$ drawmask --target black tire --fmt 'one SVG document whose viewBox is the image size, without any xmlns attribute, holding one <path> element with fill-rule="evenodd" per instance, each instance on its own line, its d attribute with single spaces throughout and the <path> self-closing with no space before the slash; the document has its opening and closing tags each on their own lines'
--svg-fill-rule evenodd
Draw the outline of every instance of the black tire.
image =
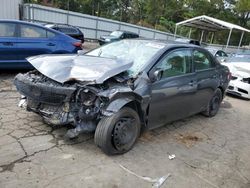
<svg viewBox="0 0 250 188">
<path fill-rule="evenodd" d="M 204 115 L 208 117 L 212 117 L 216 115 L 219 109 L 220 105 L 222 101 L 222 91 L 218 88 L 217 88 L 214 95 L 213 96 L 209 102 L 207 106 L 207 109 L 203 112 L 201 113 Z"/>
<path fill-rule="evenodd" d="M 141 124 L 140 123 L 140 119 L 137 112 L 131 108 L 125 107 L 121 109 L 118 112 L 111 116 L 107 117 L 103 117 L 99 122 L 96 129 L 94 138 L 95 142 L 96 145 L 101 148 L 102 151 L 108 155 L 122 154 L 128 152 L 134 145 L 138 137 L 139 137 Z"/>
</svg>

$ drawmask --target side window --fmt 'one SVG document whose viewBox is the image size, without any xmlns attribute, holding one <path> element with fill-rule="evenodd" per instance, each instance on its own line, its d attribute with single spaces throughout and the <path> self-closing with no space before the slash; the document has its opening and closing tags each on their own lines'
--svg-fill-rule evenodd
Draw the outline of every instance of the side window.
<svg viewBox="0 0 250 188">
<path fill-rule="evenodd" d="M 227 54 L 225 52 L 221 51 L 221 56 L 223 57 L 227 57 Z"/>
<path fill-rule="evenodd" d="M 47 37 L 47 33 L 46 30 L 38 27 L 27 25 L 20 25 L 20 37 L 29 38 L 45 38 Z"/>
<path fill-rule="evenodd" d="M 74 28 L 66 27 L 59 27 L 59 29 L 58 30 L 63 33 L 68 34 L 77 34 L 78 32 L 78 30 Z"/>
<path fill-rule="evenodd" d="M 56 36 L 55 33 L 48 31 L 47 32 L 47 36 L 48 38 L 52 38 Z"/>
<path fill-rule="evenodd" d="M 221 57 L 222 56 L 221 51 L 218 51 L 215 55 L 215 57 Z"/>
<path fill-rule="evenodd" d="M 0 23 L 0 37 L 14 37 L 15 35 L 15 28 L 16 24 L 12 23 Z"/>
<path fill-rule="evenodd" d="M 191 51 L 189 50 L 178 50 L 171 53 L 164 57 L 163 58 L 157 66 L 156 69 L 160 69 L 164 71 L 163 72 L 162 78 L 165 78 L 174 76 L 183 75 L 191 72 L 191 62 L 192 58 Z"/>
<path fill-rule="evenodd" d="M 195 50 L 193 56 L 195 70 L 205 70 L 210 68 L 213 67 L 213 63 L 210 57 L 206 54 L 200 51 Z"/>
</svg>

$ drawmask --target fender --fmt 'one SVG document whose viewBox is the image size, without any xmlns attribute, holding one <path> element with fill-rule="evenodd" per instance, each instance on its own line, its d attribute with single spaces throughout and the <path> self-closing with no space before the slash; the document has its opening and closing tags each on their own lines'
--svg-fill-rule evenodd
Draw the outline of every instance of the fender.
<svg viewBox="0 0 250 188">
<path fill-rule="evenodd" d="M 123 107 L 127 104 L 133 101 L 139 101 L 137 102 L 141 103 L 142 97 L 139 95 L 133 92 L 128 92 L 126 93 L 122 93 L 115 95 L 105 107 L 103 107 L 102 112 L 103 115 L 110 116 L 115 113 L 117 112 Z"/>
</svg>

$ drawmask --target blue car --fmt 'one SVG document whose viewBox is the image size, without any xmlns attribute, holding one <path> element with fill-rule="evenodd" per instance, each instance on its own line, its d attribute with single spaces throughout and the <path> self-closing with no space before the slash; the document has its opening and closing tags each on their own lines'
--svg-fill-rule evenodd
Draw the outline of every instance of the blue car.
<svg viewBox="0 0 250 188">
<path fill-rule="evenodd" d="M 38 55 L 43 54 L 56 54 L 75 53 L 79 50 L 81 50 L 81 41 L 73 38 L 55 30 L 44 27 L 40 25 L 22 21 L 12 20 L 0 20 L 0 69 L 13 69 L 28 68 L 32 68 L 31 64 L 27 62 L 26 58 L 30 56 Z"/>
</svg>

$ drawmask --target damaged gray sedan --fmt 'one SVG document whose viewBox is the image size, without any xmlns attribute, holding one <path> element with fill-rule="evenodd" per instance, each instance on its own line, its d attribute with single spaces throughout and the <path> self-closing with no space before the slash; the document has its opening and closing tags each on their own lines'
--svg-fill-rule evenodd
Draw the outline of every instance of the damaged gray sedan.
<svg viewBox="0 0 250 188">
<path fill-rule="evenodd" d="M 73 138 L 84 132 L 95 132 L 95 143 L 107 154 L 111 155 L 124 153 L 130 150 L 143 130 L 156 128 L 170 122 L 202 112 L 205 116 L 212 117 L 217 113 L 230 79 L 229 69 L 216 61 L 209 52 L 198 46 L 187 44 L 173 44 L 150 40 L 123 40 L 100 47 L 83 55 L 44 55 L 27 58 L 29 62 L 34 66 L 36 70 L 23 74 L 18 74 L 15 78 L 14 83 L 22 96 L 21 102 L 28 110 L 40 114 L 46 123 L 53 125 L 74 125 L 73 129 L 68 129 L 67 136 Z"/>
</svg>

